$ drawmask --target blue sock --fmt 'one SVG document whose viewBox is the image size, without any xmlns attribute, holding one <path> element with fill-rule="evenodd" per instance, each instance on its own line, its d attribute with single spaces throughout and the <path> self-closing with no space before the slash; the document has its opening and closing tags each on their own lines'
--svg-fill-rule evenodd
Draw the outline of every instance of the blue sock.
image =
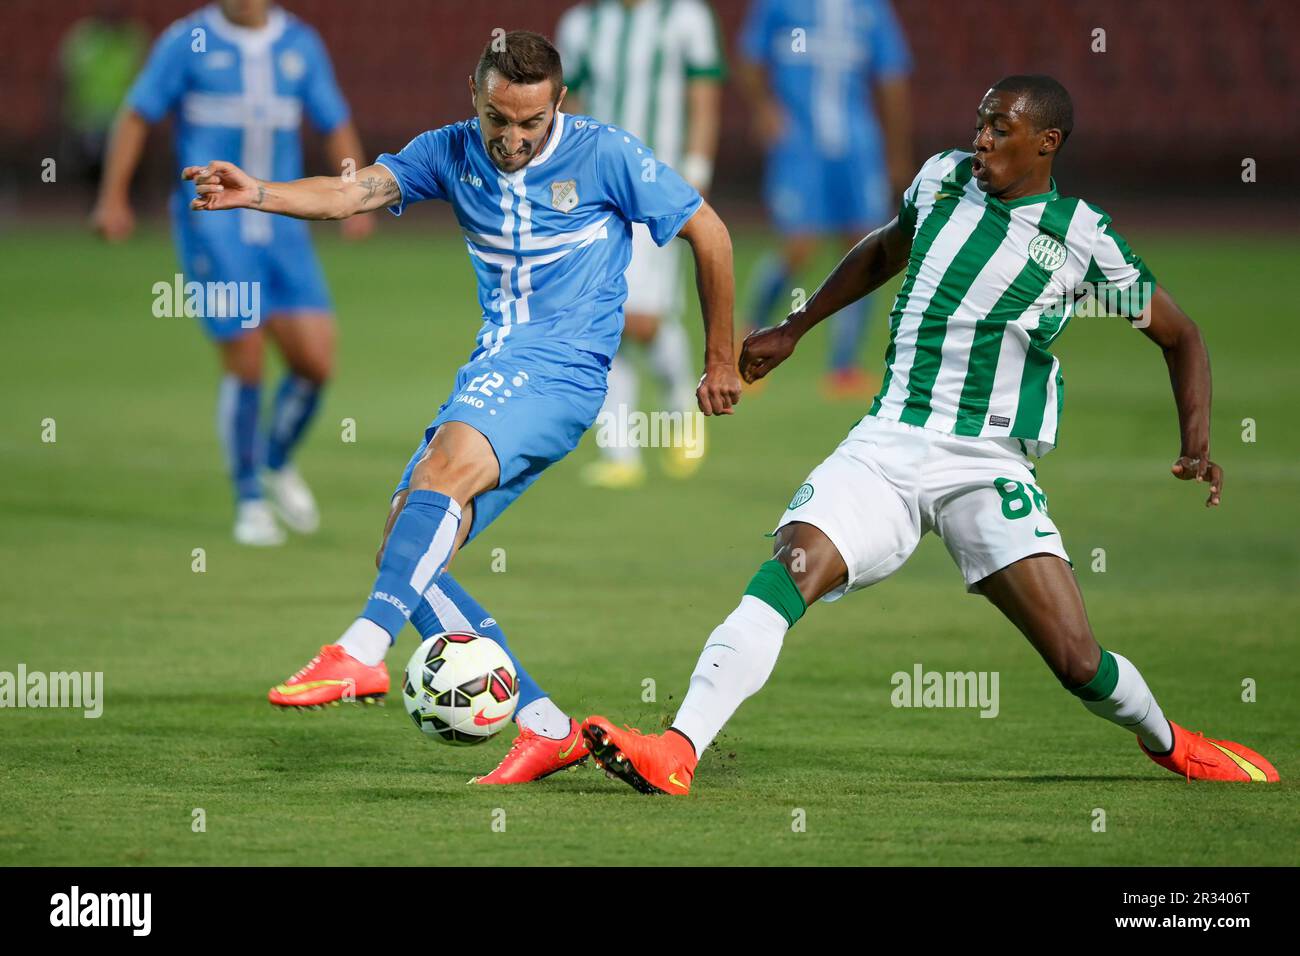
<svg viewBox="0 0 1300 956">
<path fill-rule="evenodd" d="M 258 422 L 260 407 L 260 384 L 244 384 L 234 375 L 226 375 L 221 379 L 217 408 L 217 431 L 227 458 L 236 497 L 240 501 L 260 499 L 262 494 L 258 477 Z"/>
<path fill-rule="evenodd" d="M 844 371 L 857 368 L 862 344 L 866 333 L 870 296 L 850 304 L 832 317 L 830 367 L 832 371 Z"/>
<path fill-rule="evenodd" d="M 423 593 L 450 559 L 461 517 L 461 507 L 446 495 L 428 490 L 413 490 L 410 494 L 389 535 L 373 590 L 361 616 L 382 627 L 394 641 L 421 600 Z"/>
<path fill-rule="evenodd" d="M 749 299 L 750 307 L 748 320 L 751 326 L 761 328 L 767 325 L 777 301 L 786 292 L 790 277 L 782 257 L 776 253 L 769 253 L 759 264 L 750 282 L 749 291 Z"/>
<path fill-rule="evenodd" d="M 548 696 L 525 669 L 510 649 L 504 632 L 500 626 L 472 596 L 449 573 L 443 572 L 430 585 L 409 619 L 423 639 L 444 631 L 467 630 L 490 638 L 500 644 L 513 662 L 519 682 L 519 696 L 517 710 L 521 710 L 535 700 Z"/>
<path fill-rule="evenodd" d="M 287 371 L 278 387 L 271 413 L 270 426 L 268 430 L 265 463 L 270 470 L 279 470 L 287 463 L 294 449 L 304 434 L 317 409 L 321 392 L 321 385 Z"/>
</svg>

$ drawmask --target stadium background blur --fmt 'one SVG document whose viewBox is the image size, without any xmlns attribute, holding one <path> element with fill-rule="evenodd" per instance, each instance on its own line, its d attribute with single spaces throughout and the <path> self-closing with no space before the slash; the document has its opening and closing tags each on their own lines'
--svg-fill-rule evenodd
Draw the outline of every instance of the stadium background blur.
<svg viewBox="0 0 1300 956">
<path fill-rule="evenodd" d="M 917 161 L 943 148 L 966 144 L 977 98 L 992 81 L 1010 72 L 1051 72 L 1075 97 L 1077 134 L 1058 165 L 1060 179 L 1095 202 L 1148 200 L 1161 212 L 1210 225 L 1203 203 L 1214 199 L 1217 211 L 1253 222 L 1295 220 L 1297 198 L 1290 176 L 1268 174 L 1244 190 L 1239 173 L 1243 157 L 1253 157 L 1262 169 L 1281 170 L 1300 153 L 1296 100 L 1300 85 L 1300 9 L 1285 0 L 1256 0 L 1226 4 L 1213 0 L 1092 0 L 1088 2 L 898 0 L 895 5 L 914 55 L 913 94 Z M 493 28 L 533 29 L 550 35 L 570 0 L 500 0 L 480 4 L 458 0 L 384 0 L 366 8 L 362 27 L 356 4 L 345 0 L 297 0 L 284 5 L 319 29 L 368 148 L 375 153 L 400 147 L 417 132 L 463 118 L 469 113 L 464 79 Z M 67 191 L 48 189 L 30 173 L 59 143 L 59 44 L 71 26 L 85 15 L 110 10 L 142 25 L 152 35 L 200 4 L 179 0 L 9 0 L 0 6 L 0 87 L 8 93 L 0 119 L 3 203 L 11 218 L 69 203 Z M 734 83 L 727 84 L 714 200 L 723 215 L 756 213 L 761 156 L 749 134 L 747 111 Z M 160 130 L 136 184 L 154 212 L 169 183 L 165 131 Z M 747 0 L 714 0 L 729 52 L 733 50 Z M 1106 53 L 1091 52 L 1096 28 L 1105 29 Z"/>
<path fill-rule="evenodd" d="M 914 55 L 915 159 L 970 141 L 974 108 L 986 86 L 1005 72 L 1051 71 L 1073 92 L 1077 126 L 1056 170 L 1062 190 L 1101 205 L 1207 334 L 1215 370 L 1214 454 L 1227 471 L 1223 508 L 1207 513 L 1202 490 L 1169 479 L 1178 434 L 1165 369 L 1157 351 L 1118 321 L 1076 321 L 1058 345 L 1069 387 L 1061 445 L 1039 468 L 1102 643 L 1138 661 L 1171 718 L 1253 745 L 1277 761 L 1280 787 L 1189 787 L 1147 762 L 1129 737 L 1083 713 L 1003 619 L 964 593 L 943 546 L 930 538 L 894 579 L 801 621 L 763 695 L 743 708 L 704 763 L 690 801 L 647 801 L 585 769 L 502 794 L 463 785 L 502 757 L 507 739 L 463 751 L 427 744 L 397 705 L 296 717 L 271 712 L 265 690 L 357 612 L 393 481 L 469 348 L 478 317 L 464 246 L 445 206 L 429 202 L 360 244 L 344 243 L 331 223 L 313 227 L 342 327 L 338 377 L 301 460 L 323 506 L 322 532 L 269 551 L 243 551 L 228 540 L 228 495 L 210 411 L 218 371 L 190 320 L 154 316 L 152 287 L 177 269 L 162 205 L 174 171 L 165 129 L 155 130 L 134 190 L 142 226 L 132 241 L 110 247 L 85 228 L 92 189 L 66 167 L 70 137 L 60 122 L 59 46 L 72 24 L 93 11 L 116 7 L 153 35 L 193 6 L 180 0 L 3 0 L 0 12 L 0 265 L 6 300 L 0 312 L 0 669 L 102 671 L 104 717 L 46 708 L 0 712 L 0 864 L 422 863 L 429 859 L 500 863 L 1293 864 L 1300 831 L 1295 792 L 1300 673 L 1296 462 L 1300 459 L 1295 314 L 1300 9 L 1292 1 L 895 2 Z M 711 423 L 709 457 L 689 484 L 655 479 L 634 493 L 592 493 L 576 480 L 591 437 L 457 560 L 457 577 L 482 598 L 560 704 L 656 730 L 671 714 L 702 643 L 770 547 L 762 536 L 798 484 L 863 412 L 860 403 L 827 404 L 816 389 L 824 349 L 809 344 L 727 421 Z M 565 1 L 296 0 L 285 4 L 322 33 L 371 156 L 468 113 L 465 77 L 494 27 L 553 30 Z M 771 240 L 757 196 L 761 161 L 734 81 L 727 86 L 714 200 L 734 235 L 738 285 Z M 1001 674 L 1001 715 L 890 708 L 891 673 L 924 668 Z M 715 3 L 732 52 L 744 0 Z M 884 342 L 881 302 L 863 361 L 877 372 Z M 810 284 L 834 263 L 828 250 L 801 281 Z M 490 828 L 495 807 L 509 811 L 508 837 Z M 309 171 L 329 172 L 310 133 Z M 397 668 L 413 646 L 409 631 L 388 662 Z M 1111 814 L 1108 834 L 1091 827 L 1097 807 Z M 807 832 L 791 831 L 792 808 L 807 812 Z M 41 179 L 48 157 L 61 158 L 56 182 Z M 1243 680 L 1258 682 L 1258 703 L 1243 703 Z M 1091 53 L 1094 28 L 1106 30 L 1106 53 Z M 208 831 L 191 829 L 196 807 L 208 812 Z M 1256 160 L 1257 182 L 1243 182 L 1243 159 Z M 340 422 L 352 421 L 357 442 L 340 441 Z M 698 342 L 698 309 L 685 320 Z"/>
</svg>

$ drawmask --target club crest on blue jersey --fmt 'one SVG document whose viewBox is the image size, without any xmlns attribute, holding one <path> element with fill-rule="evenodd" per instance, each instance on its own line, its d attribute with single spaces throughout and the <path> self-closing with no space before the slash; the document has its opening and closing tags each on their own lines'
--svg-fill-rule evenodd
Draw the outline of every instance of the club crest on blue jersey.
<svg viewBox="0 0 1300 956">
<path fill-rule="evenodd" d="M 552 208 L 565 213 L 571 212 L 579 203 L 576 180 L 570 179 L 551 183 L 551 202 Z"/>
</svg>

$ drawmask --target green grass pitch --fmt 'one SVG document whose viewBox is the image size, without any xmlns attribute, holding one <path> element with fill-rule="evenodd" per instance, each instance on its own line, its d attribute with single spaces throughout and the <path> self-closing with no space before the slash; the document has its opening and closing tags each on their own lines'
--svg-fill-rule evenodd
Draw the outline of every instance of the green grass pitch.
<svg viewBox="0 0 1300 956">
<path fill-rule="evenodd" d="M 0 368 L 6 406 L 0 422 L 0 669 L 104 671 L 106 703 L 98 721 L 69 710 L 0 710 L 0 864 L 1087 864 L 1292 864 L 1300 830 L 1296 798 L 1297 634 L 1297 345 L 1290 279 L 1300 246 L 1290 239 L 1134 236 L 1155 273 L 1206 331 L 1215 369 L 1214 455 L 1227 470 L 1222 509 L 1206 511 L 1203 491 L 1167 475 L 1177 449 L 1176 419 L 1160 352 L 1120 320 L 1078 318 L 1058 344 L 1068 384 L 1061 445 L 1038 470 L 1075 563 L 1099 640 L 1136 661 L 1173 720 L 1254 746 L 1277 763 L 1281 786 L 1188 785 L 1143 758 L 1131 736 L 1091 716 L 1059 686 L 1022 638 L 981 599 L 967 595 L 941 543 L 931 536 L 895 578 L 832 606 L 816 606 L 790 635 L 772 682 L 743 708 L 701 765 L 689 800 L 645 799 L 587 766 L 524 788 L 468 788 L 467 779 L 496 765 L 509 736 L 466 750 L 430 744 L 413 730 L 395 693 L 387 706 L 288 715 L 269 708 L 264 692 L 337 635 L 362 605 L 392 484 L 471 346 L 478 313 L 462 243 L 389 221 L 368 245 L 345 245 L 322 226 L 319 245 L 342 318 L 338 376 L 299 460 L 325 512 L 322 533 L 270 552 L 240 550 L 229 540 L 229 493 L 212 424 L 216 363 L 191 320 L 153 317 L 151 285 L 174 274 L 174 257 L 161 230 L 113 248 L 63 229 L 0 238 L 7 276 Z M 455 562 L 456 573 L 504 625 L 517 652 L 561 706 L 657 729 L 675 709 L 699 649 L 768 552 L 763 536 L 795 488 L 864 411 L 860 404 L 827 404 L 817 392 L 827 341 L 820 333 L 732 418 L 711 423 L 709 456 L 698 478 L 678 484 L 658 475 L 635 494 L 587 491 L 576 477 L 595 452 L 591 435 Z M 974 710 L 906 710 L 890 706 L 890 675 L 920 662 L 927 670 L 998 671 L 1001 714 L 981 720 Z M 737 235 L 737 272 L 745 277 L 765 237 Z M 881 296 L 870 351 L 873 370 L 883 349 Z M 409 629 L 388 663 L 399 668 L 416 643 Z M 192 549 L 205 548 L 207 572 L 191 572 Z M 356 443 L 340 441 L 342 419 L 356 420 Z M 57 442 L 41 442 L 45 418 L 55 419 Z M 642 702 L 644 679 L 656 681 L 657 701 Z M 1242 702 L 1244 679 L 1256 681 L 1257 701 Z M 1094 809 L 1106 811 L 1106 832 L 1093 832 Z M 495 548 L 505 549 L 505 572 L 491 570 Z M 1094 549 L 1105 549 L 1105 573 L 1092 570 Z M 1245 418 L 1254 419 L 1257 441 L 1242 441 Z M 205 811 L 206 832 L 193 832 L 194 809 Z"/>
</svg>

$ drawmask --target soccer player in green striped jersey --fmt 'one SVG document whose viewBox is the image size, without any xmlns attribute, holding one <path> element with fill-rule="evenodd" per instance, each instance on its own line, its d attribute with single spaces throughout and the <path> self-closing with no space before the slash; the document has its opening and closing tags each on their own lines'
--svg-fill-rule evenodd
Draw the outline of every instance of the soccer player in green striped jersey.
<svg viewBox="0 0 1300 956">
<path fill-rule="evenodd" d="M 718 141 L 721 88 L 725 73 L 724 54 L 714 14 L 706 0 L 588 0 L 565 11 L 556 28 L 556 42 L 566 65 L 567 104 L 633 134 L 702 194 L 708 193 Z M 638 412 L 639 377 L 633 349 L 641 349 L 659 389 L 664 410 L 681 418 L 684 438 L 665 449 L 664 470 L 670 477 L 687 478 L 696 472 L 704 457 L 704 419 L 695 409 L 694 393 L 698 378 L 681 318 L 683 281 L 680 242 L 657 246 L 644 224 L 634 224 L 632 256 L 625 275 L 628 291 L 624 309 L 624 343 L 610 366 L 607 398 L 596 423 L 601 460 L 589 464 L 581 474 L 587 484 L 614 489 L 636 487 L 646 476 L 639 449 L 622 437 L 628 435 L 628 415 Z"/>
<path fill-rule="evenodd" d="M 1127 658 L 1100 647 L 1090 628 L 1079 587 L 1030 460 L 1053 448 L 1064 393 L 1059 363 L 1048 350 L 1082 300 L 1093 297 L 1124 316 L 1161 348 L 1168 366 L 1180 427 L 1180 450 L 1171 470 L 1177 479 L 1209 483 L 1208 507 L 1219 505 L 1224 475 L 1210 457 L 1211 374 L 1202 335 L 1097 207 L 1058 193 L 1051 166 L 1074 124 L 1067 90 L 1049 76 L 1008 76 L 990 89 L 979 104 L 972 150 L 947 150 L 926 162 L 904 195 L 897 218 L 860 241 L 805 304 L 781 325 L 749 335 L 740 358 L 741 377 L 752 382 L 784 362 L 809 328 L 906 270 L 892 313 L 884 382 L 868 413 L 797 491 L 777 525 L 773 559 L 760 566 L 738 608 L 709 637 L 672 728 L 661 737 L 621 730 L 597 716 L 584 724 L 592 754 L 606 769 L 646 792 L 686 793 L 698 758 L 743 700 L 762 687 L 775 665 L 786 632 L 816 599 L 832 600 L 883 579 L 902 566 L 926 531 L 938 533 L 963 573 L 968 590 L 986 597 L 1024 634 L 1060 682 L 1092 712 L 1135 733 L 1143 751 L 1159 764 L 1189 779 L 1277 781 L 1274 767 L 1249 747 L 1188 732 L 1165 718 L 1142 675 Z"/>
</svg>

